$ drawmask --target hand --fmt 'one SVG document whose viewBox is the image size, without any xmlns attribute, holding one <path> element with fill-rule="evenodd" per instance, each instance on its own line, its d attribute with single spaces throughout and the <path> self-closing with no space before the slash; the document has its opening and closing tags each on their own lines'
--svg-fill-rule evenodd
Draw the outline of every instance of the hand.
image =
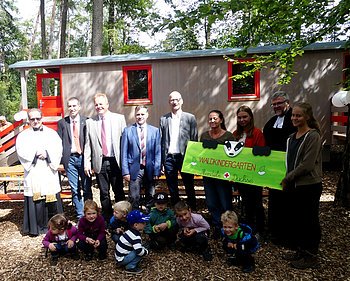
<svg viewBox="0 0 350 281">
<path fill-rule="evenodd" d="M 84 173 L 85 171 L 86 176 L 91 177 L 93 174 L 93 170 L 89 168 L 84 168 Z"/>
<path fill-rule="evenodd" d="M 74 247 L 74 242 L 72 240 L 68 240 L 67 243 L 68 248 L 70 248 Z"/>
<path fill-rule="evenodd" d="M 57 250 L 55 244 L 56 243 L 50 243 L 49 245 L 49 249 L 52 253 L 53 252 Z"/>
<path fill-rule="evenodd" d="M 196 231 L 193 229 L 185 228 L 184 231 L 184 235 L 187 237 L 189 237 L 195 234 Z"/>
<path fill-rule="evenodd" d="M 36 156 L 40 159 L 43 160 L 47 158 L 47 154 L 45 150 L 39 150 L 36 152 Z"/>
<path fill-rule="evenodd" d="M 167 223 L 162 223 L 158 225 L 157 224 L 157 229 L 158 227 L 160 231 L 162 231 L 166 230 L 168 226 Z"/>
<path fill-rule="evenodd" d="M 282 187 L 283 191 L 285 191 L 288 187 L 287 181 L 284 179 L 283 179 L 280 184 Z"/>
<path fill-rule="evenodd" d="M 94 245 L 95 244 L 95 240 L 89 237 L 87 237 L 86 240 L 87 243 L 91 245 Z"/>
<path fill-rule="evenodd" d="M 122 228 L 117 228 L 116 231 L 117 234 L 123 234 L 124 233 L 124 229 Z"/>
<path fill-rule="evenodd" d="M 96 248 L 100 246 L 100 241 L 99 240 L 95 240 L 94 247 Z"/>
<path fill-rule="evenodd" d="M 158 180 L 160 178 L 157 176 L 153 176 L 154 181 L 155 180 Z"/>
<path fill-rule="evenodd" d="M 129 175 L 124 175 L 123 177 L 125 181 L 130 182 L 130 175 L 128 174 Z"/>
</svg>

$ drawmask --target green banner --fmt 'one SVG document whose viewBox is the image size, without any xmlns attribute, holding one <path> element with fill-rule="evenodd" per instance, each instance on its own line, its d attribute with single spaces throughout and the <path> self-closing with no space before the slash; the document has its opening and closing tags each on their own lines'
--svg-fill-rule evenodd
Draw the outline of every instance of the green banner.
<svg viewBox="0 0 350 281">
<path fill-rule="evenodd" d="M 243 148 L 238 155 L 231 157 L 225 152 L 224 145 L 218 145 L 216 149 L 207 148 L 203 148 L 201 142 L 189 142 L 187 147 L 183 165 L 182 168 L 182 172 L 210 177 L 237 182 L 282 190 L 282 188 L 280 184 L 286 173 L 285 160 L 285 152 L 275 151 L 271 151 L 270 156 L 254 156 L 251 148 Z"/>
</svg>

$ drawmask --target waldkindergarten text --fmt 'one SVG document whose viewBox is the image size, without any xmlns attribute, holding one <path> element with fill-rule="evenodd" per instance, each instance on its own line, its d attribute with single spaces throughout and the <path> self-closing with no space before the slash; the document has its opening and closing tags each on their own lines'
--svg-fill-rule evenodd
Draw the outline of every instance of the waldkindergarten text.
<svg viewBox="0 0 350 281">
<path fill-rule="evenodd" d="M 254 163 L 248 162 L 240 162 L 228 160 L 221 160 L 212 158 L 204 157 L 199 157 L 199 162 L 201 163 L 219 166 L 224 167 L 229 167 L 234 168 L 251 171 L 256 171 L 256 166 Z"/>
</svg>

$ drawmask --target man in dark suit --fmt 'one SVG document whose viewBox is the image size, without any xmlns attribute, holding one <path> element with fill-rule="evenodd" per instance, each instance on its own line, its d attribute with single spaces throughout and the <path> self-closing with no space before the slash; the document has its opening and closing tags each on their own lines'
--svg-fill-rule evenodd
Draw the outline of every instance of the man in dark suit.
<svg viewBox="0 0 350 281">
<path fill-rule="evenodd" d="M 266 143 L 272 150 L 282 151 L 286 151 L 287 139 L 292 133 L 296 131 L 296 127 L 294 127 L 291 120 L 292 110 L 289 103 L 289 97 L 285 91 L 276 91 L 271 98 L 271 106 L 276 114 L 265 124 L 263 131 Z M 283 241 L 285 241 L 288 234 L 287 227 L 289 223 L 285 220 L 284 214 L 286 213 L 285 209 L 289 201 L 289 195 L 285 192 L 279 191 L 281 190 L 269 189 L 268 212 L 268 224 L 270 237 L 272 242 L 280 244 Z"/>
<path fill-rule="evenodd" d="M 70 115 L 58 121 L 58 133 L 61 139 L 62 139 L 63 151 L 61 162 L 64 166 L 67 177 L 71 188 L 72 196 L 72 202 L 75 208 L 78 219 L 84 215 L 83 209 L 84 203 L 87 199 L 92 199 L 91 178 L 86 176 L 84 172 L 83 147 L 84 149 L 86 131 L 85 124 L 87 118 L 80 115 L 79 112 L 81 108 L 79 98 L 73 97 L 67 101 L 67 105 L 69 114 Z M 83 196 L 82 198 L 81 191 L 83 189 Z"/>
<path fill-rule="evenodd" d="M 179 197 L 178 180 L 178 172 L 181 171 L 184 156 L 188 141 L 198 141 L 198 135 L 196 117 L 192 114 L 182 111 L 183 100 L 181 94 L 174 90 L 169 96 L 169 101 L 171 112 L 166 114 L 160 118 L 161 139 L 162 157 L 162 163 L 164 167 L 167 183 L 171 197 L 171 202 L 174 206 L 180 199 Z M 182 179 L 185 186 L 187 197 L 187 202 L 192 209 L 192 210 L 196 210 L 196 203 L 194 187 L 194 177 L 192 174 L 182 173 L 181 174 Z"/>
<path fill-rule="evenodd" d="M 95 107 L 97 115 L 91 118 L 86 121 L 86 139 L 84 153 L 84 168 L 86 175 L 90 176 L 95 173 L 100 192 L 100 199 L 102 207 L 102 214 L 106 222 L 108 223 L 113 213 L 110 195 L 110 184 L 114 193 L 115 202 L 121 201 L 125 199 L 123 188 L 123 179 L 121 171 L 120 158 L 120 144 L 122 133 L 126 125 L 125 117 L 121 114 L 113 113 L 109 111 L 109 105 L 107 96 L 103 93 L 97 93 L 94 98 Z"/>
<path fill-rule="evenodd" d="M 123 133 L 122 138 L 121 152 L 122 170 L 122 174 L 124 178 L 129 184 L 129 201 L 131 202 L 133 209 L 138 209 L 140 204 L 140 192 L 141 184 L 145 189 L 145 206 L 149 208 L 152 204 L 152 201 L 155 190 L 155 180 L 160 176 L 161 170 L 160 132 L 158 128 L 147 124 L 148 112 L 147 107 L 142 105 L 135 108 L 135 115 L 136 123 L 126 128 Z"/>
</svg>

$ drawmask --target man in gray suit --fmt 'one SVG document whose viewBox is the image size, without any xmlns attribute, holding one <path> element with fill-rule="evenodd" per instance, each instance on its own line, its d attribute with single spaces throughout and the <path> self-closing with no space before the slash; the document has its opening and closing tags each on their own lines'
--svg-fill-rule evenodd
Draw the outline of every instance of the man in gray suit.
<svg viewBox="0 0 350 281">
<path fill-rule="evenodd" d="M 123 181 L 120 162 L 120 144 L 122 133 L 126 125 L 126 123 L 124 115 L 113 113 L 108 110 L 109 106 L 107 95 L 103 93 L 99 93 L 94 96 L 95 107 L 97 115 L 91 118 L 86 121 L 86 139 L 84 153 L 84 166 L 85 174 L 90 177 L 95 173 L 100 192 L 100 199 L 102 207 L 102 214 L 107 224 L 113 214 L 109 190 L 111 184 L 115 197 L 115 202 L 121 201 L 125 199 L 123 188 Z"/>
<path fill-rule="evenodd" d="M 58 121 L 58 130 L 57 132 L 62 140 L 63 152 L 61 162 L 64 166 L 71 190 L 72 194 L 72 202 L 76 211 L 78 219 L 84 215 L 83 209 L 84 203 L 87 199 L 92 199 L 91 182 L 91 178 L 86 176 L 84 172 L 84 165 L 82 151 L 84 148 L 86 129 L 85 125 L 87 118 L 79 114 L 80 108 L 81 110 L 80 102 L 77 97 L 68 98 L 67 104 L 69 115 Z M 83 191 L 83 198 L 81 194 L 81 188 Z"/>
<path fill-rule="evenodd" d="M 179 197 L 178 180 L 178 172 L 180 171 L 183 182 L 185 186 L 187 197 L 187 202 L 192 209 L 192 210 L 196 210 L 196 203 L 194 187 L 194 177 L 192 174 L 182 173 L 181 170 L 184 156 L 188 141 L 198 141 L 198 135 L 196 117 L 192 114 L 182 111 L 183 100 L 181 94 L 174 90 L 169 96 L 169 104 L 172 112 L 166 114 L 160 118 L 161 139 L 162 157 L 162 162 L 164 169 L 167 183 L 171 197 L 171 202 L 174 206 L 180 199 Z"/>
</svg>

